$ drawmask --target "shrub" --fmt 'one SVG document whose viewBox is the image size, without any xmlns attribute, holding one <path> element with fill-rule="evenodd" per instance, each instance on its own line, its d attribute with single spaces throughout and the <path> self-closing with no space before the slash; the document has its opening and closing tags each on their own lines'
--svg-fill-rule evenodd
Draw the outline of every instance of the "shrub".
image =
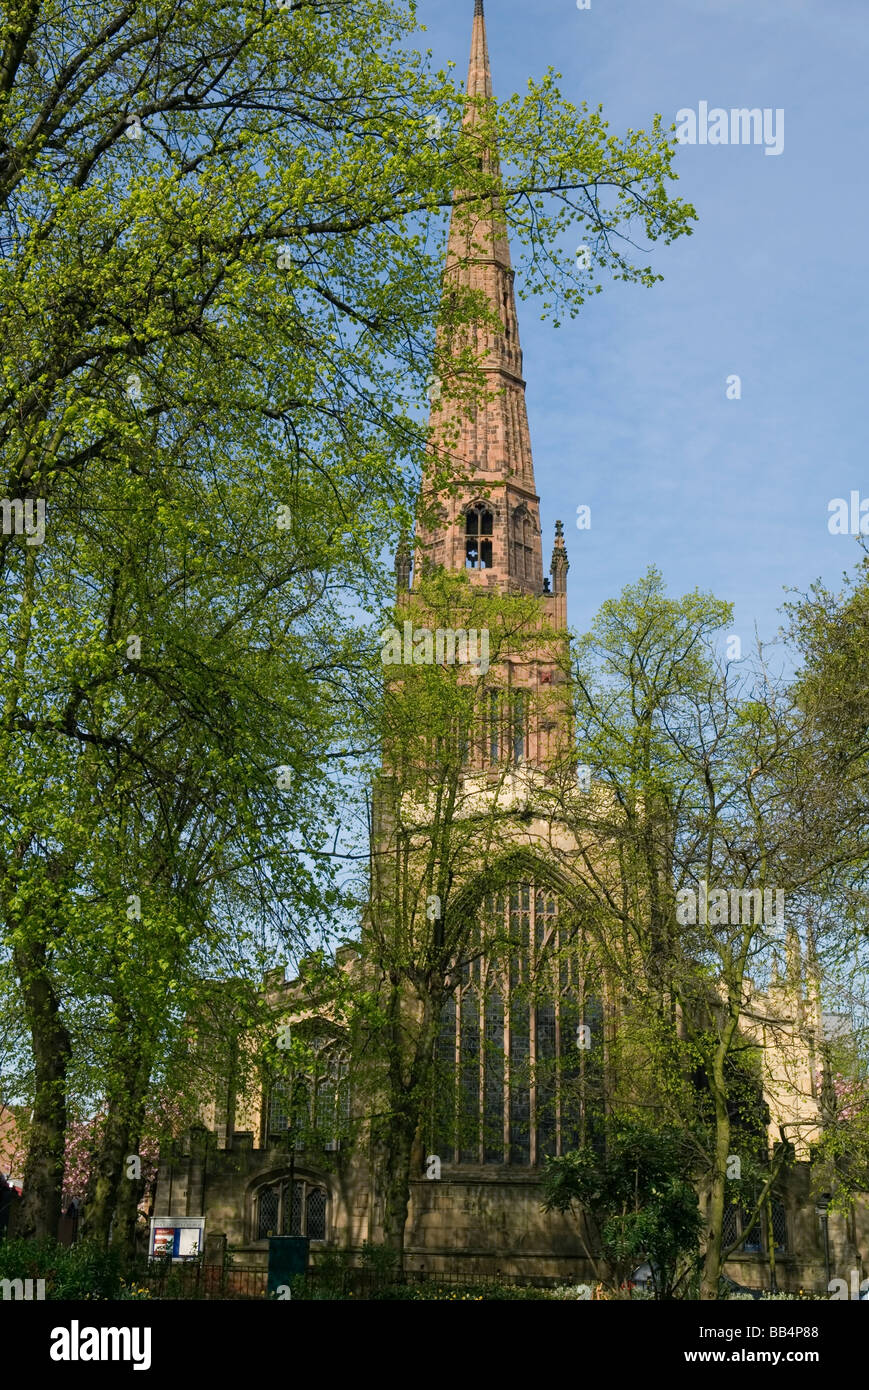
<svg viewBox="0 0 869 1390">
<path fill-rule="evenodd" d="M 44 1279 L 46 1300 L 136 1300 L 150 1296 L 149 1291 L 131 1277 L 122 1264 L 118 1253 L 83 1240 L 67 1248 L 52 1240 L 30 1241 L 12 1238 L 0 1242 L 0 1279 Z"/>
</svg>

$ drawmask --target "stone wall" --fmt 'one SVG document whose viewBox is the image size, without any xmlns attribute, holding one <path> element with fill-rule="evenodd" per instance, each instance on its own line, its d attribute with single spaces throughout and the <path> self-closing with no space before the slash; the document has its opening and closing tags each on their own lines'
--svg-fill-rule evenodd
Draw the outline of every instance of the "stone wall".
<svg viewBox="0 0 869 1390">
<path fill-rule="evenodd" d="M 584 1256 L 576 1216 L 542 1212 L 540 1177 L 527 1168 L 443 1168 L 440 1180 L 414 1180 L 406 1232 L 407 1267 L 433 1273 L 527 1276 L 574 1283 L 593 1280 L 593 1268 Z M 180 1153 L 161 1156 L 155 1215 L 205 1215 L 207 1236 L 224 1235 L 237 1263 L 266 1265 L 268 1244 L 256 1239 L 255 1200 L 262 1184 L 290 1176 L 290 1157 L 285 1147 L 254 1148 L 251 1133 L 235 1133 L 230 1148 L 217 1148 L 217 1136 L 194 1128 Z M 295 1176 L 324 1186 L 329 1194 L 328 1240 L 312 1245 L 312 1257 L 327 1246 L 359 1253 L 364 1242 L 382 1240 L 380 1213 L 365 1155 L 296 1153 Z M 788 1230 L 788 1250 L 776 1257 L 777 1282 L 780 1290 L 826 1292 L 827 1280 L 822 1224 L 811 1189 L 811 1165 L 798 1162 L 789 1173 L 783 1194 Z M 861 1198 L 850 1218 L 829 1214 L 829 1278 L 843 1278 L 851 1286 L 853 1270 L 861 1281 L 869 1269 L 869 1199 Z M 728 1276 L 746 1287 L 768 1289 L 770 1276 L 767 1254 L 737 1253 L 727 1263 Z"/>
</svg>

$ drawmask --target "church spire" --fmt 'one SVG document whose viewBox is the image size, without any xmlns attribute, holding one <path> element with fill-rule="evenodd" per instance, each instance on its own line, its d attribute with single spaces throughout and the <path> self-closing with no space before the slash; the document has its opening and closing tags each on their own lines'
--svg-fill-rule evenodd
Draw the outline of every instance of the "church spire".
<svg viewBox="0 0 869 1390">
<path fill-rule="evenodd" d="M 484 14 L 482 0 L 475 0 L 475 4 L 468 78 L 466 92 L 468 96 L 483 96 L 489 99 L 493 99 L 493 92 L 487 46 Z"/>
<path fill-rule="evenodd" d="M 424 477 L 417 540 L 423 561 L 450 569 L 468 569 L 473 581 L 499 590 L 543 594 L 544 586 L 538 498 L 535 488 L 511 262 L 502 202 L 496 192 L 486 205 L 469 203 L 457 189 L 451 219 L 444 276 L 444 295 L 461 288 L 484 294 L 499 322 L 480 322 L 452 338 L 454 351 L 469 346 L 484 372 L 488 399 L 471 409 L 438 393 L 430 415 L 431 464 Z M 485 104 L 494 100 L 482 2 L 475 0 L 464 122 L 465 131 L 478 131 L 485 119 Z M 480 149 L 480 167 L 494 177 L 496 189 L 501 187 L 497 151 L 487 145 Z M 453 487 L 438 495 L 433 479 L 448 477 Z M 446 345 L 442 329 L 437 338 L 442 351 Z"/>
</svg>

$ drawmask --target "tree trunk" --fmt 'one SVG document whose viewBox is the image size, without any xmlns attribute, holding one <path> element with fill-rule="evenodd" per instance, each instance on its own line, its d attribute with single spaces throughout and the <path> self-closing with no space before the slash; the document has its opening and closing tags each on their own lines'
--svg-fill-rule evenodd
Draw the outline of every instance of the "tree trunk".
<svg viewBox="0 0 869 1390">
<path fill-rule="evenodd" d="M 16 1216 L 16 1234 L 29 1239 L 56 1238 L 61 1214 L 67 1116 L 66 1094 L 68 1065 L 71 1053 L 70 1037 L 61 1017 L 60 1002 L 49 975 L 46 949 L 42 941 L 14 946 L 13 958 L 21 989 L 34 1057 L 34 1103 L 23 1177 L 23 1198 Z"/>
<path fill-rule="evenodd" d="M 709 1225 L 700 1294 L 701 1300 L 717 1300 L 721 1270 L 721 1259 L 726 1176 L 731 1136 L 731 1127 L 727 1104 L 727 1091 L 724 1073 L 724 1061 L 731 1042 L 733 1026 L 729 1025 L 715 1053 L 711 1081 L 715 1112 L 715 1142 L 712 1181 L 710 1196 Z"/>
<path fill-rule="evenodd" d="M 776 1261 L 775 1240 L 772 1205 L 772 1198 L 769 1194 L 766 1200 L 765 1207 L 770 1288 L 771 1293 L 777 1293 L 777 1276 Z"/>
<path fill-rule="evenodd" d="M 393 1046 L 389 1069 L 389 1116 L 381 1140 L 383 1156 L 382 1170 L 384 1179 L 384 1244 L 395 1252 L 398 1274 L 403 1273 L 405 1232 L 410 1200 L 410 1190 L 414 1148 L 422 1117 L 422 1098 L 427 1096 L 432 1074 L 435 1031 L 432 1019 L 437 1016 L 438 1006 L 427 999 L 423 1005 L 423 1014 L 409 1067 L 401 1049 L 401 998 L 397 991 L 391 1003 Z"/>
<path fill-rule="evenodd" d="M 384 1164 L 384 1243 L 396 1255 L 396 1272 L 402 1275 L 404 1268 L 404 1241 L 410 1198 L 411 1159 L 416 1126 L 411 1115 L 405 1113 L 402 1117 L 393 1115 Z"/>
<path fill-rule="evenodd" d="M 137 1208 L 142 1186 L 141 1176 L 128 1176 L 127 1160 L 137 1157 L 150 1076 L 150 1051 L 137 1039 L 127 1007 L 120 1011 L 120 1029 L 130 1028 L 117 1042 L 109 1062 L 112 1075 L 111 1089 L 92 1190 L 84 1213 L 83 1234 L 96 1241 L 104 1248 L 108 1245 L 111 1231 L 112 1245 L 132 1252 Z"/>
<path fill-rule="evenodd" d="M 119 1186 L 125 1181 L 123 1163 L 128 1151 L 128 1129 L 118 1096 L 110 1101 L 94 1171 L 92 1184 L 84 1210 L 82 1225 L 82 1236 L 95 1241 L 103 1248 L 107 1247 Z"/>
<path fill-rule="evenodd" d="M 111 1246 L 119 1252 L 123 1264 L 126 1268 L 134 1258 L 136 1251 L 135 1247 L 138 1210 L 144 1187 L 144 1177 L 127 1177 L 126 1166 L 122 1166 L 117 1189 L 114 1210 L 114 1222 L 111 1233 Z M 137 1153 L 139 1141 L 138 1136 L 128 1133 L 127 1154 L 132 1155 Z"/>
</svg>

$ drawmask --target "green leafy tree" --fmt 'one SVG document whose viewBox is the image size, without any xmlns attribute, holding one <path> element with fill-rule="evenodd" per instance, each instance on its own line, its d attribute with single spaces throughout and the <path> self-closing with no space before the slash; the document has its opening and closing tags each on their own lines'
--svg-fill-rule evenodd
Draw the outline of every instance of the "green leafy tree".
<svg viewBox="0 0 869 1390">
<path fill-rule="evenodd" d="M 592 791 L 583 802 L 565 790 L 573 779 L 569 765 L 553 793 L 552 816 L 571 826 L 575 845 L 562 851 L 565 870 L 574 877 L 590 907 L 588 921 L 602 965 L 627 1001 L 634 1044 L 654 1069 L 658 1111 L 673 1121 L 680 1113 L 705 1134 L 705 1163 L 698 1166 L 709 1194 L 701 1297 L 716 1298 L 725 1250 L 722 1241 L 729 1163 L 737 1136 L 755 1150 L 757 1123 L 766 1124 L 759 1094 L 753 1095 L 739 1057 L 757 1046 L 754 995 L 784 978 L 790 991 L 788 1008 L 764 1010 L 764 1046 L 790 1058 L 804 1044 L 793 1015 L 800 1007 L 800 939 L 808 954 L 807 921 L 842 854 L 838 791 L 818 764 L 812 728 L 787 687 L 772 680 L 763 659 L 739 671 L 716 655 L 716 634 L 730 622 L 730 607 L 700 593 L 669 599 L 655 569 L 604 607 L 591 633 L 579 643 L 574 677 L 579 756 L 592 770 Z M 752 1215 L 766 1202 L 781 1165 L 772 1162 L 767 1141 L 763 1158 L 770 1166 Z M 796 1119 L 789 1140 L 811 1127 L 811 1097 L 793 1094 L 790 1102 L 807 1101 L 806 1120 Z M 623 1069 L 623 1103 L 630 1104 L 635 1080 Z M 843 937 L 831 923 L 828 945 L 841 951 Z M 699 905 L 708 891 L 709 912 Z"/>
<path fill-rule="evenodd" d="M 416 414 L 439 320 L 456 330 L 485 310 L 473 294 L 438 305 L 441 241 L 426 239 L 424 220 L 461 202 L 472 219 L 502 189 L 483 153 L 496 139 L 511 168 L 503 205 L 529 249 L 527 287 L 553 286 L 556 304 L 575 310 L 589 285 L 558 245 L 569 229 L 588 228 L 599 268 L 648 284 L 657 276 L 625 255 L 638 227 L 666 242 L 690 230 L 691 208 L 668 195 L 674 141 L 659 123 L 619 141 L 599 116 L 562 101 L 551 74 L 500 108 L 483 100 L 473 127 L 457 84 L 409 49 L 414 14 L 381 0 L 366 4 L 243 1 L 229 9 L 175 0 L 127 0 L 120 8 L 71 0 L 9 0 L 0 19 L 0 440 L 2 502 L 0 632 L 0 914 L 32 1048 L 32 1115 L 23 1220 L 28 1233 L 53 1235 L 59 1208 L 71 1071 L 86 1072 L 93 1014 L 109 1001 L 113 1088 L 140 1097 L 164 1037 L 155 1016 L 163 984 L 189 976 L 210 928 L 235 956 L 238 906 L 259 912 L 258 925 L 326 918 L 332 889 L 317 880 L 333 797 L 324 775 L 346 756 L 353 710 L 339 710 L 340 672 L 354 664 L 350 606 L 379 602 L 376 559 L 408 505 L 427 440 Z M 142 882 L 148 978 L 138 1007 L 132 976 L 146 968 L 114 911 Z M 222 891 L 233 907 L 209 918 L 195 905 Z M 432 113 L 441 114 L 446 139 L 431 138 Z M 122 1128 L 135 1133 L 138 1099 Z"/>
<path fill-rule="evenodd" d="M 692 1172 L 694 1153 L 684 1131 L 621 1116 L 607 1124 L 605 1148 L 588 1145 L 558 1157 L 548 1159 L 544 1176 L 544 1209 L 566 1211 L 578 1207 L 584 1250 L 599 1279 L 618 1293 L 628 1289 L 632 1273 L 644 1262 L 650 1263 L 656 1298 L 671 1298 L 691 1270 L 702 1224 Z"/>
</svg>

